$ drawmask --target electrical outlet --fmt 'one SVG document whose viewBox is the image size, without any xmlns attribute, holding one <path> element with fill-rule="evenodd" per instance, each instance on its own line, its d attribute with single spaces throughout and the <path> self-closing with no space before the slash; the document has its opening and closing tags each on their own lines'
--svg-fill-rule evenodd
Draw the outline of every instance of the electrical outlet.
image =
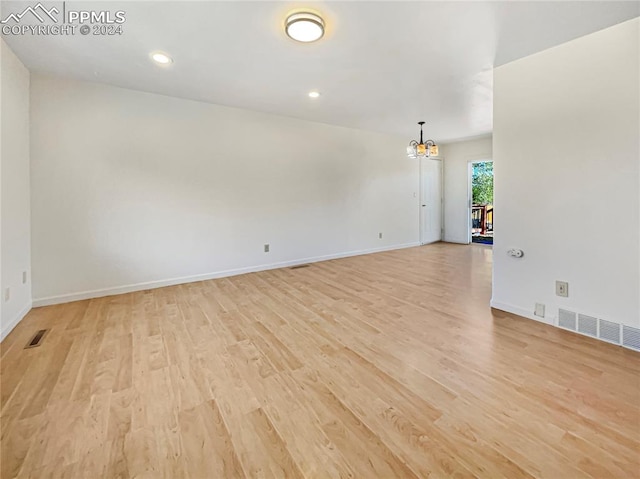
<svg viewBox="0 0 640 479">
<path fill-rule="evenodd" d="M 265 244 L 264 247 L 264 252 L 267 253 L 270 251 L 270 246 L 269 244 Z"/>
<path fill-rule="evenodd" d="M 534 312 L 535 316 L 536 316 L 544 318 L 545 316 L 545 305 L 540 303 L 536 303 L 535 306 L 535 310 Z"/>
<path fill-rule="evenodd" d="M 383 235 L 381 231 L 379 234 L 379 239 L 382 239 Z"/>
<path fill-rule="evenodd" d="M 4 300 L 6 302 L 10 300 L 11 292 L 11 291 L 9 287 L 5 289 Z"/>
<path fill-rule="evenodd" d="M 567 297 L 569 296 L 568 289 L 568 282 L 558 281 L 556 281 L 556 295 L 562 297 Z"/>
<path fill-rule="evenodd" d="M 22 283 L 25 284 L 27 283 L 27 272 L 25 271 L 23 271 L 22 276 Z"/>
</svg>

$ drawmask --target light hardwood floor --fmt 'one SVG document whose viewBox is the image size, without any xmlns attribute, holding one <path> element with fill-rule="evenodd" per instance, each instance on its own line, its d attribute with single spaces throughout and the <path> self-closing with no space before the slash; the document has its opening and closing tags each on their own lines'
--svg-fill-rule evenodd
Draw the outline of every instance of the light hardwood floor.
<svg viewBox="0 0 640 479">
<path fill-rule="evenodd" d="M 283 269 L 36 309 L 32 310 L 2 344 L 1 401 L 2 478 L 20 477 L 117 478 L 354 477 L 359 478 L 472 477 L 495 478 L 543 477 L 556 479 L 640 477 L 640 354 L 531 321 L 489 310 L 491 250 L 483 246 L 435 245 L 318 263 L 302 269 Z M 41 347 L 22 349 L 32 334 L 40 328 L 51 328 Z"/>
</svg>

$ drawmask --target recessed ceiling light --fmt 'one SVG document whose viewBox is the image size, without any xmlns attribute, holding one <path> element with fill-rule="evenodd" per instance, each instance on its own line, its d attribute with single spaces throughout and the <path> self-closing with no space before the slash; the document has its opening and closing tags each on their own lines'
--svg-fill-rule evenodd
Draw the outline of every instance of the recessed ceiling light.
<svg viewBox="0 0 640 479">
<path fill-rule="evenodd" d="M 288 16 L 285 23 L 285 30 L 287 35 L 294 40 L 302 42 L 313 42 L 321 38 L 324 34 L 324 20 L 317 14 L 306 12 L 298 12 Z"/>
<path fill-rule="evenodd" d="M 151 54 L 151 58 L 157 63 L 161 65 L 167 65 L 172 63 L 173 61 L 171 57 L 165 53 L 161 52 L 154 52 Z"/>
<path fill-rule="evenodd" d="M 312 91 L 308 93 L 308 96 L 312 98 L 318 98 L 320 95 L 321 94 L 317 91 Z"/>
</svg>

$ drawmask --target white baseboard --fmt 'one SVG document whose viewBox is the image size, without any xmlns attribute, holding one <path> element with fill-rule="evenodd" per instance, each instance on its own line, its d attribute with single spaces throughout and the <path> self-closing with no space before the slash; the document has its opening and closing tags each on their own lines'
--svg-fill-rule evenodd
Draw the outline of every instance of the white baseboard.
<svg viewBox="0 0 640 479">
<path fill-rule="evenodd" d="M 463 244 L 467 245 L 470 244 L 466 239 L 453 238 L 447 237 L 446 234 L 443 241 L 448 243 Z"/>
<path fill-rule="evenodd" d="M 0 342 L 4 340 L 7 336 L 15 327 L 26 315 L 32 308 L 32 303 L 30 300 L 25 307 L 13 318 L 6 323 L 3 322 L 1 327 L 0 334 Z"/>
<path fill-rule="evenodd" d="M 577 329 L 566 328 L 558 324 L 558 317 L 551 315 L 545 318 L 541 318 L 522 308 L 492 300 L 489 305 L 493 308 L 512 313 L 530 319 L 538 321 L 565 331 L 592 339 L 628 349 L 633 351 L 640 352 L 634 340 L 632 339 L 628 342 L 625 340 L 626 328 L 630 328 L 629 334 L 634 338 L 640 330 L 633 326 L 624 323 L 613 321 L 607 319 L 608 323 L 616 324 L 619 328 L 619 341 L 614 341 L 601 337 L 599 322 L 602 320 L 596 316 L 587 315 L 594 318 L 598 321 L 597 333 L 594 335 L 586 332 L 582 332 Z M 578 316 L 581 314 L 575 311 L 570 311 Z"/>
<path fill-rule="evenodd" d="M 530 311 L 523 308 L 519 307 L 509 304 L 496 301 L 492 299 L 490 302 L 490 306 L 493 308 L 520 316 L 537 321 L 550 325 L 554 325 L 554 318 L 543 318 L 535 315 Z"/>
<path fill-rule="evenodd" d="M 282 262 L 215 272 L 169 279 L 113 287 L 88 291 L 34 299 L 32 307 L 39 307 L 101 297 L 182 284 L 193 282 L 226 277 L 293 266 L 303 264 L 325 261 L 329 260 L 374 253 L 420 246 L 419 242 L 408 243 L 383 247 L 306 258 Z"/>
</svg>

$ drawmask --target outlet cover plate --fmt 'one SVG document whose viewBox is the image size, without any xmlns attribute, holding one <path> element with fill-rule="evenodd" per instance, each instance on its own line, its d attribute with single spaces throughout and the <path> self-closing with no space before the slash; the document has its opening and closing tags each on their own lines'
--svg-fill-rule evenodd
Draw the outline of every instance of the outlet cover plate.
<svg viewBox="0 0 640 479">
<path fill-rule="evenodd" d="M 540 303 L 536 303 L 535 306 L 535 308 L 534 315 L 539 317 L 544 318 L 545 316 L 545 305 Z"/>
<path fill-rule="evenodd" d="M 568 287 L 568 282 L 560 281 L 556 281 L 556 295 L 562 297 L 567 297 L 569 296 Z"/>
</svg>

